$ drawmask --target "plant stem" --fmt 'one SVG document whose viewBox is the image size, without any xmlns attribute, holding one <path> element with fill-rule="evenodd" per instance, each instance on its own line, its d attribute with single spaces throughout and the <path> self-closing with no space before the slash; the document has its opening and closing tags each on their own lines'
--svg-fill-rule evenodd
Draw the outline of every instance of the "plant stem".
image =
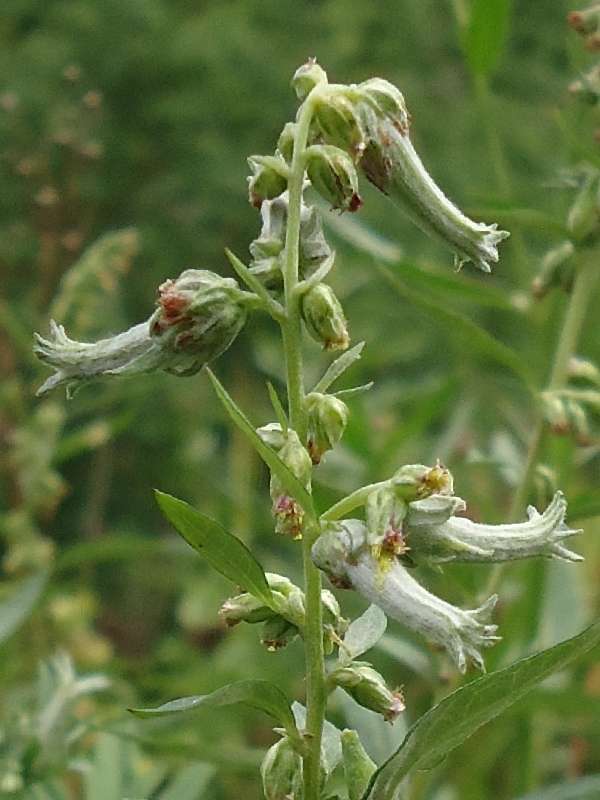
<svg viewBox="0 0 600 800">
<path fill-rule="evenodd" d="M 302 350 L 302 330 L 300 310 L 300 299 L 295 289 L 298 284 L 299 244 L 304 174 L 304 156 L 313 111 L 310 95 L 304 103 L 298 122 L 290 179 L 288 184 L 289 198 L 285 248 L 284 292 L 285 306 L 285 320 L 282 327 L 290 423 L 302 442 L 306 441 L 307 431 Z M 303 759 L 303 800 L 319 800 L 321 776 L 320 760 L 322 732 L 325 715 L 326 696 L 322 624 L 321 589 L 321 572 L 312 564 L 311 551 L 315 532 L 305 528 L 302 543 L 306 620 L 304 635 L 306 667 L 306 736 L 307 751 Z"/>
</svg>

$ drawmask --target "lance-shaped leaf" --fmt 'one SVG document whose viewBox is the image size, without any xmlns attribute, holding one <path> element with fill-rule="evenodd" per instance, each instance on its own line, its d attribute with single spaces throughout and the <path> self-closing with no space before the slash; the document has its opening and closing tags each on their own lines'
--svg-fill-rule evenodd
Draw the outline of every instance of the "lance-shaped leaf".
<svg viewBox="0 0 600 800">
<path fill-rule="evenodd" d="M 202 708 L 214 708 L 238 704 L 242 704 L 262 710 L 276 720 L 285 730 L 292 741 L 302 747 L 302 743 L 290 705 L 284 693 L 275 685 L 265 680 L 255 679 L 249 679 L 226 685 L 207 695 L 187 697 L 168 702 L 154 709 L 130 709 L 131 713 L 140 718 L 149 718 L 160 717 L 188 712 Z"/>
<path fill-rule="evenodd" d="M 49 573 L 44 570 L 33 575 L 21 583 L 18 590 L 0 607 L 0 643 L 7 639 L 11 634 L 17 630 L 30 614 L 41 596 L 49 578 Z"/>
<path fill-rule="evenodd" d="M 270 607 L 274 601 L 262 567 L 247 547 L 221 525 L 184 502 L 164 493 L 155 491 L 156 499 L 162 512 L 187 542 L 218 572 L 238 585 Z"/>
<path fill-rule="evenodd" d="M 384 612 L 376 605 L 371 605 L 365 612 L 350 625 L 339 650 L 339 662 L 348 662 L 357 658 L 376 644 L 384 634 L 387 626 L 387 618 Z"/>
<path fill-rule="evenodd" d="M 281 460 L 272 448 L 265 444 L 261 439 L 253 426 L 213 373 L 207 369 L 206 371 L 212 383 L 219 398 L 235 423 L 244 433 L 271 471 L 279 480 L 284 488 L 298 503 L 302 508 L 308 521 L 314 525 L 318 524 L 317 517 L 311 496 L 301 483 L 291 471 Z"/>
<path fill-rule="evenodd" d="M 400 747 L 392 757 L 377 770 L 363 800 L 392 800 L 397 797 L 398 786 L 405 776 L 413 769 L 428 770 L 436 766 L 456 747 L 468 738 L 479 728 L 494 718 L 520 699 L 554 672 L 564 668 L 600 642 L 600 620 L 578 635 L 542 652 L 520 661 L 505 669 L 478 679 L 454 692 L 420 718 L 411 729 Z"/>
</svg>

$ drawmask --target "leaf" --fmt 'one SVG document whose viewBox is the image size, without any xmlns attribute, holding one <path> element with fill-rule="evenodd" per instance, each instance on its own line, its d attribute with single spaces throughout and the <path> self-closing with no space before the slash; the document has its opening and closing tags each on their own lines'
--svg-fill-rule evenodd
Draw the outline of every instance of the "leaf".
<svg viewBox="0 0 600 800">
<path fill-rule="evenodd" d="M 514 800 L 596 800 L 600 795 L 600 775 L 597 774 L 565 782 L 530 793 Z"/>
<path fill-rule="evenodd" d="M 238 585 L 270 607 L 273 601 L 273 597 L 262 567 L 247 547 L 221 525 L 184 502 L 161 492 L 155 491 L 157 502 L 162 512 L 188 543 L 194 549 L 218 572 Z"/>
<path fill-rule="evenodd" d="M 302 508 L 309 522 L 315 525 L 319 525 L 312 498 L 308 492 L 292 472 L 281 460 L 275 452 L 261 440 L 253 426 L 216 377 L 210 370 L 205 369 L 219 398 L 235 423 L 246 435 L 258 453 L 265 462 L 273 474 L 277 476 L 285 490 L 297 501 Z"/>
<path fill-rule="evenodd" d="M 482 355 L 501 364 L 510 370 L 526 383 L 532 394 L 536 394 L 523 363 L 517 353 L 505 345 L 493 338 L 490 334 L 468 318 L 448 309 L 445 304 L 425 297 L 407 287 L 389 268 L 380 266 L 380 270 L 397 292 L 402 296 L 412 305 L 418 308 L 435 322 L 443 324 L 449 335 L 453 336 L 464 347 L 466 352 L 477 352 Z"/>
<path fill-rule="evenodd" d="M 204 763 L 196 763 L 188 766 L 180 772 L 165 791 L 160 796 L 160 800 L 199 800 L 204 795 L 208 784 L 216 772 L 216 767 L 210 764 Z"/>
<path fill-rule="evenodd" d="M 360 359 L 365 342 L 363 341 L 346 351 L 332 362 L 323 376 L 315 386 L 313 391 L 322 393 L 326 392 L 333 383 L 339 377 L 354 363 Z"/>
<path fill-rule="evenodd" d="M 411 729 L 400 747 L 392 757 L 378 769 L 363 800 L 392 800 L 401 781 L 412 769 L 427 770 L 436 766 L 456 747 L 468 738 L 478 729 L 516 702 L 554 672 L 565 667 L 600 642 L 600 619 L 578 635 L 542 652 L 520 661 L 505 669 L 478 679 L 454 692 L 420 718 Z"/>
<path fill-rule="evenodd" d="M 327 775 L 331 774 L 342 759 L 341 732 L 335 725 L 325 719 L 323 724 L 321 748 L 321 766 Z M 295 701 L 292 705 L 292 709 L 295 719 L 296 725 L 299 730 L 304 730 L 306 727 L 306 707 Z"/>
<path fill-rule="evenodd" d="M 468 22 L 462 33 L 461 44 L 467 63 L 473 75 L 487 77 L 492 73 L 500 58 L 502 49 L 508 32 L 512 4 L 512 0 L 472 0 Z"/>
<path fill-rule="evenodd" d="M 357 658 L 376 644 L 384 634 L 387 626 L 387 618 L 384 612 L 376 605 L 371 605 L 359 618 L 352 622 L 343 640 L 343 645 L 339 648 L 338 662 L 345 663 Z"/>
<path fill-rule="evenodd" d="M 207 695 L 187 697 L 168 702 L 154 709 L 130 709 L 131 713 L 140 718 L 150 718 L 161 717 L 193 711 L 202 708 L 214 708 L 232 705 L 240 703 L 263 711 L 272 717 L 280 724 L 295 743 L 301 742 L 290 705 L 284 693 L 275 685 L 265 680 L 257 679 L 248 679 L 224 686 Z"/>
<path fill-rule="evenodd" d="M 33 610 L 47 583 L 49 574 L 46 570 L 35 574 L 21 583 L 19 587 L 10 598 L 0 606 L 0 644 L 4 641 L 21 626 Z"/>
</svg>

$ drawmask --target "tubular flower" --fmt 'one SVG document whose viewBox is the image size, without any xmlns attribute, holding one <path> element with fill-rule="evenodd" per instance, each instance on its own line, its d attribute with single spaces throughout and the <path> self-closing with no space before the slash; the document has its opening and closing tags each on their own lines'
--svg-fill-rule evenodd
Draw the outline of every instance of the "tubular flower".
<svg viewBox="0 0 600 800">
<path fill-rule="evenodd" d="M 382 572 L 379 560 L 373 557 L 367 544 L 367 529 L 363 522 L 356 520 L 345 520 L 334 525 L 317 540 L 312 550 L 313 562 L 338 584 L 353 588 L 384 611 L 388 616 L 401 622 L 444 647 L 455 661 L 460 671 L 464 673 L 469 661 L 482 670 L 485 666 L 479 648 L 492 646 L 499 638 L 495 635 L 497 627 L 488 621 L 497 599 L 496 595 L 491 596 L 481 607 L 473 610 L 462 610 L 436 597 L 419 584 L 397 560 Z"/>
<path fill-rule="evenodd" d="M 410 503 L 404 527 L 404 534 L 413 554 L 417 556 L 421 554 L 431 561 L 498 562 L 541 556 L 574 562 L 583 560 L 581 556 L 564 547 L 563 540 L 582 531 L 569 528 L 564 521 L 568 504 L 559 490 L 542 515 L 532 506 L 528 506 L 528 520 L 522 523 L 494 525 L 475 523 L 465 518 L 453 516 L 455 510 L 464 510 L 465 504 L 460 498 L 435 495 Z"/>
<path fill-rule="evenodd" d="M 249 307 L 256 298 L 241 290 L 234 279 L 225 278 L 206 270 L 186 270 L 174 281 L 168 280 L 159 287 L 158 308 L 149 319 L 120 334 L 92 343 L 80 343 L 69 338 L 62 326 L 51 320 L 51 336 L 47 340 L 36 333 L 34 351 L 41 360 L 55 368 L 56 372 L 45 381 L 38 391 L 39 396 L 58 386 L 65 385 L 68 397 L 72 397 L 81 385 L 103 375 L 120 376 L 149 372 L 160 369 L 179 376 L 193 375 L 228 348 L 247 321 Z"/>
</svg>

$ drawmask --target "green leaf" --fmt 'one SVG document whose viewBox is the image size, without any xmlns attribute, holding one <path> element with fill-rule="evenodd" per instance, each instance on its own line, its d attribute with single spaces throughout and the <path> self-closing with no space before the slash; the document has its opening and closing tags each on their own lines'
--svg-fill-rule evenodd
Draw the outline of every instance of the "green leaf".
<svg viewBox="0 0 600 800">
<path fill-rule="evenodd" d="M 0 643 L 4 641 L 21 626 L 33 610 L 47 583 L 49 574 L 46 570 L 35 574 L 21 583 L 19 587 L 9 599 L 0 606 Z"/>
<path fill-rule="evenodd" d="M 596 800 L 600 795 L 600 775 L 597 774 L 562 783 L 533 792 L 521 797 L 515 800 Z"/>
<path fill-rule="evenodd" d="M 505 669 L 478 679 L 456 691 L 420 718 L 408 733 L 401 746 L 391 758 L 378 769 L 364 800 L 392 800 L 402 779 L 413 769 L 428 770 L 436 766 L 456 747 L 468 738 L 477 730 L 520 699 L 555 671 L 562 669 L 600 642 L 600 619 L 580 634 L 536 655 L 520 661 Z"/>
<path fill-rule="evenodd" d="M 342 663 L 348 662 L 360 656 L 376 644 L 384 634 L 387 626 L 387 618 L 384 612 L 377 606 L 371 605 L 359 618 L 352 622 L 343 640 L 343 644 L 339 649 L 339 655 L 338 660 Z"/>
<path fill-rule="evenodd" d="M 360 359 L 365 342 L 363 341 L 346 351 L 332 362 L 323 376 L 314 387 L 313 391 L 322 393 L 326 392 L 333 383 L 339 377 L 353 364 Z"/>
<path fill-rule="evenodd" d="M 471 6 L 467 26 L 462 30 L 461 44 L 467 63 L 473 75 L 487 77 L 493 72 L 500 58 L 502 50 L 508 31 L 512 4 L 512 0 L 471 0 Z"/>
<path fill-rule="evenodd" d="M 154 709 L 130 709 L 131 713 L 140 718 L 155 718 L 189 712 L 202 708 L 214 708 L 232 705 L 240 703 L 263 711 L 272 717 L 283 727 L 296 744 L 301 742 L 290 705 L 284 693 L 275 685 L 265 680 L 255 679 L 248 679 L 224 686 L 208 695 L 187 697 L 168 702 Z"/>
<path fill-rule="evenodd" d="M 312 498 L 308 492 L 287 466 L 281 461 L 276 453 L 261 440 L 253 426 L 216 377 L 210 370 L 205 369 L 219 398 L 235 423 L 245 434 L 273 474 L 275 474 L 289 495 L 295 499 L 304 511 L 308 521 L 314 525 L 319 525 Z"/>
<path fill-rule="evenodd" d="M 155 491 L 157 502 L 162 512 L 181 535 L 215 570 L 261 600 L 270 607 L 273 601 L 273 597 L 262 567 L 247 547 L 221 525 L 184 502 L 161 492 Z"/>
<path fill-rule="evenodd" d="M 180 773 L 176 777 L 166 790 L 160 796 L 160 800 L 199 800 L 205 793 L 208 784 L 217 770 L 213 765 L 205 763 L 197 763 L 188 766 Z"/>
<path fill-rule="evenodd" d="M 435 322 L 443 325 L 449 336 L 454 337 L 467 352 L 476 352 L 503 365 L 523 380 L 533 394 L 536 394 L 523 363 L 518 355 L 508 347 L 497 340 L 470 319 L 448 309 L 445 304 L 425 297 L 406 286 L 396 274 L 392 273 L 388 267 L 380 266 L 380 270 L 395 290 L 412 305 L 418 308 Z"/>
</svg>

